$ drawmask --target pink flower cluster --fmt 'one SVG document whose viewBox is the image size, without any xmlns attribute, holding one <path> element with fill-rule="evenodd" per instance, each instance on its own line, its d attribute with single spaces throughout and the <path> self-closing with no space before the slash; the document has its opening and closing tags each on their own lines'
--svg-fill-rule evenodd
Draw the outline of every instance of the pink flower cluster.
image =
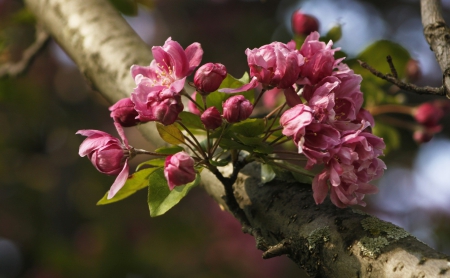
<svg viewBox="0 0 450 278">
<path fill-rule="evenodd" d="M 382 175 L 386 166 L 378 157 L 382 154 L 385 145 L 382 139 L 372 134 L 369 127 L 374 124 L 372 116 L 362 108 L 363 96 L 360 90 L 361 77 L 357 75 L 345 64 L 341 63 L 343 59 L 335 59 L 331 41 L 327 44 L 319 41 L 319 36 L 318 32 L 313 32 L 306 39 L 298 53 L 304 58 L 304 63 L 300 68 L 296 85 L 303 85 L 301 97 L 295 94 L 285 92 L 288 104 L 293 107 L 283 113 L 280 119 L 284 135 L 291 137 L 298 148 L 298 152 L 304 154 L 308 159 L 306 168 L 310 169 L 316 165 L 324 165 L 324 170 L 313 179 L 313 186 L 314 198 L 317 204 L 323 203 L 330 189 L 332 202 L 339 207 L 358 204 L 365 206 L 363 199 L 365 194 L 377 192 L 377 188 L 368 182 Z"/>
<path fill-rule="evenodd" d="M 140 121 L 157 121 L 165 125 L 169 125 L 174 123 L 183 109 L 180 92 L 183 90 L 186 78 L 199 65 L 203 55 L 203 51 L 199 43 L 194 43 L 183 49 L 179 43 L 168 38 L 163 46 L 156 46 L 152 48 L 154 59 L 149 66 L 145 67 L 134 65 L 131 68 L 131 73 L 135 81 L 137 86 L 132 93 L 131 98 L 135 106 Z"/>
</svg>

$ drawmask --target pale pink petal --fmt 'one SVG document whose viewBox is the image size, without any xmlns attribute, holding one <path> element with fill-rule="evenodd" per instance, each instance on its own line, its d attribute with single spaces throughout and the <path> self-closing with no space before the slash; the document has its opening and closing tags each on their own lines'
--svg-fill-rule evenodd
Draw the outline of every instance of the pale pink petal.
<svg viewBox="0 0 450 278">
<path fill-rule="evenodd" d="M 190 45 L 185 49 L 185 53 L 189 64 L 189 69 L 186 75 L 190 75 L 194 70 L 200 63 L 202 59 L 203 54 L 203 50 L 200 44 L 198 43 L 194 43 Z"/>
<path fill-rule="evenodd" d="M 252 79 L 250 82 L 250 83 L 244 85 L 238 88 L 226 88 L 220 89 L 217 91 L 224 93 L 235 93 L 247 91 L 255 88 L 259 85 L 257 78 L 252 78 Z"/>
<path fill-rule="evenodd" d="M 316 203 L 317 204 L 321 204 L 324 200 L 326 197 L 328 193 L 328 185 L 327 183 L 328 175 L 326 171 L 323 172 L 315 176 L 312 183 L 313 196 Z"/>
<path fill-rule="evenodd" d="M 108 193 L 107 199 L 110 199 L 114 197 L 119 190 L 123 187 L 127 180 L 129 175 L 129 170 L 128 159 L 127 159 L 122 170 L 116 178 Z"/>
<path fill-rule="evenodd" d="M 119 135 L 123 142 L 127 149 L 128 147 L 129 149 L 128 141 L 125 135 L 125 133 L 121 124 L 116 122 L 114 122 L 114 124 Z"/>
</svg>

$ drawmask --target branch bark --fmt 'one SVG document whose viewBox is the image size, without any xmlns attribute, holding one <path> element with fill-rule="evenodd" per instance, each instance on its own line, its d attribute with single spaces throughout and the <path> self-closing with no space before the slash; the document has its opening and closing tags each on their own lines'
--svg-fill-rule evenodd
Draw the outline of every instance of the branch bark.
<svg viewBox="0 0 450 278">
<path fill-rule="evenodd" d="M 260 172 L 259 164 L 249 164 L 240 174 L 234 186 L 234 193 L 240 207 L 244 210 L 253 230 L 260 234 L 267 245 L 259 245 L 267 257 L 286 254 L 312 277 L 436 277 L 450 273 L 450 257 L 435 251 L 418 240 L 399 227 L 352 209 L 338 209 L 328 201 L 317 207 L 313 199 L 310 185 L 275 181 L 262 186 L 258 177 Z M 72 58 L 92 85 L 112 102 L 129 95 L 134 85 L 128 70 L 132 64 L 148 64 L 152 58 L 150 50 L 126 23 L 120 15 L 104 0 L 26 0 L 26 4 L 35 14 L 38 19 Z M 220 204 L 225 207 L 223 187 L 213 174 L 203 170 L 202 180 L 205 190 Z M 151 143 L 157 145 L 161 142 L 151 127 L 141 130 Z"/>
<path fill-rule="evenodd" d="M 443 73 L 443 85 L 445 89 L 447 98 L 450 98 L 450 30 L 443 19 L 441 11 L 441 5 L 439 0 L 421 0 L 421 10 L 422 22 L 425 37 L 432 50 L 435 54 L 437 60 Z"/>
</svg>

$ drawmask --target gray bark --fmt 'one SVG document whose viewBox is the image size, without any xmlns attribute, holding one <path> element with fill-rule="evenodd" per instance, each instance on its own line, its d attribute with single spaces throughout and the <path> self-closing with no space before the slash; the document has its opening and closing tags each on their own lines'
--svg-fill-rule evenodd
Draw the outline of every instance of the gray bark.
<svg viewBox="0 0 450 278">
<path fill-rule="evenodd" d="M 427 41 L 435 55 L 443 74 L 443 85 L 445 89 L 447 98 L 450 98 L 450 31 L 443 18 L 441 12 L 441 5 L 439 0 L 421 0 L 421 9 L 422 23 L 424 30 L 424 34 Z"/>
<path fill-rule="evenodd" d="M 276 181 L 261 186 L 259 178 L 259 164 L 250 164 L 244 168 L 234 186 L 234 192 L 239 205 L 244 210 L 253 229 L 257 229 L 267 244 L 271 245 L 269 255 L 286 254 L 312 277 L 450 277 L 450 257 L 435 251 L 400 228 L 371 216 L 350 208 L 346 209 L 338 209 L 328 201 L 317 207 L 312 197 L 311 186 L 294 182 Z M 62 47 L 69 54 L 92 85 L 96 89 L 112 102 L 129 95 L 135 85 L 128 70 L 132 64 L 147 65 L 152 58 L 150 49 L 134 32 L 106 0 L 25 0 L 26 4 Z M 204 171 L 202 178 L 204 189 L 219 203 L 225 207 L 223 187 L 213 174 Z M 161 141 L 152 135 L 151 128 L 142 128 L 142 132 L 153 144 L 158 145 Z"/>
</svg>

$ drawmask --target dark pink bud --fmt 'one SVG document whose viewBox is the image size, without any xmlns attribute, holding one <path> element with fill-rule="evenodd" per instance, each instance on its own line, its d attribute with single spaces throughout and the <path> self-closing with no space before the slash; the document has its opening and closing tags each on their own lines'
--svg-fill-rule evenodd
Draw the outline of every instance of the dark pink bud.
<svg viewBox="0 0 450 278">
<path fill-rule="evenodd" d="M 319 23 L 316 17 L 306 14 L 302 13 L 300 9 L 293 13 L 291 20 L 292 28 L 294 34 L 298 35 L 305 36 L 309 35 L 311 32 L 318 31 L 319 27 Z"/>
<path fill-rule="evenodd" d="M 247 119 L 251 114 L 253 110 L 253 106 L 244 96 L 240 95 L 235 96 L 231 97 L 226 100 L 223 105 L 223 116 L 229 123 L 233 123 L 241 121 Z"/>
<path fill-rule="evenodd" d="M 428 127 L 431 126 L 436 126 L 440 120 L 444 115 L 444 111 L 442 105 L 441 106 L 439 102 L 427 102 L 422 104 L 417 107 L 414 113 L 414 117 L 418 123 Z"/>
<path fill-rule="evenodd" d="M 184 152 L 180 152 L 173 155 L 167 157 L 165 161 L 164 172 L 165 177 L 168 183 L 170 190 L 172 190 L 177 186 L 186 184 L 195 180 L 196 173 L 194 167 L 194 159 Z"/>
<path fill-rule="evenodd" d="M 122 169 L 125 162 L 125 153 L 128 153 L 127 147 L 116 138 L 104 132 L 95 130 L 80 130 L 76 133 L 87 137 L 80 146 L 79 150 L 79 154 L 81 157 L 86 156 L 90 159 L 93 165 L 102 173 L 109 175 L 118 175 Z"/>
<path fill-rule="evenodd" d="M 415 131 L 413 135 L 413 139 L 419 144 L 429 142 L 435 134 L 440 132 L 442 130 L 442 126 L 440 125 L 434 125 L 436 126 L 423 127 L 420 129 Z"/>
<path fill-rule="evenodd" d="M 212 63 L 207 63 L 200 67 L 196 72 L 194 78 L 194 83 L 197 90 L 202 94 L 207 94 L 216 91 L 219 87 L 227 75 L 227 71 L 224 65 L 217 63 L 216 64 Z"/>
<path fill-rule="evenodd" d="M 134 109 L 134 104 L 130 98 L 123 98 L 114 104 L 113 106 L 109 107 L 111 119 L 112 117 L 116 123 L 117 122 L 124 127 L 127 127 L 134 126 L 140 122 L 140 120 L 135 118 L 138 116 L 138 112 Z"/>
<path fill-rule="evenodd" d="M 201 116 L 201 120 L 205 127 L 208 129 L 212 130 L 217 128 L 222 125 L 222 118 L 219 111 L 213 106 L 205 110 Z"/>
</svg>

